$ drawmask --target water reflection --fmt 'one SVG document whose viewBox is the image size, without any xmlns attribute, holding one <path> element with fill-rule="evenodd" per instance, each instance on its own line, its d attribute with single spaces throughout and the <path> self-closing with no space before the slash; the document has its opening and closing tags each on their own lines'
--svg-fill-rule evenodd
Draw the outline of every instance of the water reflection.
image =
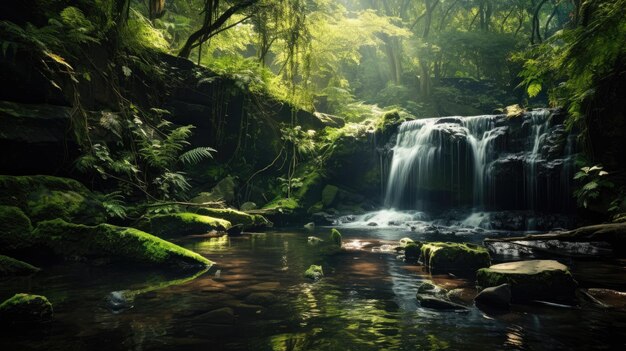
<svg viewBox="0 0 626 351">
<path fill-rule="evenodd" d="M 420 308 L 415 297 L 420 281 L 427 279 L 449 289 L 472 289 L 474 283 L 443 276 L 431 277 L 418 266 L 408 264 L 396 258 L 395 251 L 376 249 L 392 243 L 373 237 L 358 237 L 355 231 L 344 236 L 350 250 L 331 256 L 320 247 L 307 244 L 307 234 L 279 233 L 234 237 L 191 239 L 182 243 L 217 262 L 216 267 L 195 279 L 166 284 L 176 279 L 162 274 L 113 270 L 74 264 L 65 264 L 45 271 L 28 281 L 14 280 L 0 285 L 0 295 L 5 296 L 15 291 L 29 291 L 49 296 L 55 306 L 56 320 L 45 338 L 14 338 L 4 335 L 0 338 L 0 350 L 38 349 L 141 350 L 182 350 L 200 349 L 225 350 L 503 350 L 562 348 L 623 348 L 626 337 L 626 313 L 618 311 L 599 311 L 591 309 L 559 309 L 548 306 L 517 306 L 503 314 L 486 314 L 474 308 L 468 313 L 441 312 Z M 116 290 L 142 291 L 136 295 L 133 308 L 114 315 L 103 306 L 103 297 Z M 322 264 L 326 277 L 313 283 L 302 276 L 310 264 Z M 624 274 L 618 270 L 611 277 L 618 281 Z M 159 287 L 147 291 L 146 286 Z M 610 271 L 610 267 L 602 266 L 604 271 Z"/>
</svg>

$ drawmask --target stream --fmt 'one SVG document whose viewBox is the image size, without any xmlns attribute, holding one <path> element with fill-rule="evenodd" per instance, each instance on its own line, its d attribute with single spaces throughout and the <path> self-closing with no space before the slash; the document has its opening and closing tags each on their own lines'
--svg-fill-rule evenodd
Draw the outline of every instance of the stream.
<svg viewBox="0 0 626 351">
<path fill-rule="evenodd" d="M 398 240 L 408 235 L 414 239 L 481 242 L 486 236 L 499 234 L 446 235 L 411 233 L 395 228 L 342 228 L 345 251 L 334 255 L 325 254 L 320 248 L 307 242 L 310 235 L 328 238 L 329 228 L 318 227 L 315 234 L 298 229 L 220 238 L 185 238 L 176 242 L 215 261 L 216 265 L 195 279 L 187 282 L 179 276 L 171 276 L 124 267 L 118 269 L 74 263 L 59 264 L 28 278 L 5 281 L 0 286 L 0 298 L 5 299 L 17 291 L 46 295 L 55 307 L 55 320 L 41 329 L 13 332 L 0 338 L 0 350 L 67 350 L 78 349 L 101 350 L 357 350 L 496 350 L 571 349 L 624 349 L 626 337 L 626 313 L 622 310 L 603 310 L 588 306 L 568 308 L 535 304 L 513 306 L 510 312 L 489 315 L 470 304 L 469 312 L 443 312 L 421 308 L 415 297 L 418 286 L 427 279 L 447 289 L 460 288 L 473 289 L 474 282 L 445 276 L 430 276 L 418 265 L 404 262 L 393 250 L 385 250 L 385 244 L 396 245 Z M 566 261 L 582 287 L 626 288 L 624 262 L 587 260 L 583 262 Z M 113 310 L 107 301 L 113 292 L 122 290 L 139 291 L 123 310 Z M 312 264 L 322 264 L 325 277 L 318 281 L 307 280 L 302 273 Z"/>
</svg>

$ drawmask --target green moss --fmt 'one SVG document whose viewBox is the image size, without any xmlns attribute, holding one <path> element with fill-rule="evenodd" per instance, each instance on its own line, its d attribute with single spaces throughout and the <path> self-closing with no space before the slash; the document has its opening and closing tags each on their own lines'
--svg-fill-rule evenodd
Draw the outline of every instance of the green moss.
<svg viewBox="0 0 626 351">
<path fill-rule="evenodd" d="M 35 229 L 34 236 L 40 243 L 48 247 L 56 255 L 65 259 L 82 260 L 105 259 L 111 261 L 125 261 L 152 266 L 169 267 L 185 269 L 190 268 L 204 268 L 213 262 L 191 251 L 142 231 L 133 228 L 119 227 L 107 224 L 102 224 L 95 226 L 90 226 L 68 223 L 60 219 L 48 221 L 40 222 Z"/>
<path fill-rule="evenodd" d="M 25 262 L 17 260 L 7 256 L 0 255 L 0 277 L 7 276 L 29 275 L 38 272 L 40 269 L 29 264 Z"/>
<path fill-rule="evenodd" d="M 333 228 L 332 227 L 330 237 L 330 241 L 333 245 L 341 247 L 342 245 L 342 236 L 340 232 L 337 229 Z"/>
<path fill-rule="evenodd" d="M 404 246 L 405 258 L 405 259 L 414 261 L 420 258 L 420 251 L 421 250 L 422 244 L 418 242 L 418 243 L 413 242 L 409 242 Z"/>
<path fill-rule="evenodd" d="M 53 315 L 53 311 L 51 303 L 44 296 L 19 293 L 0 304 L 0 322 L 8 324 L 22 323 L 45 322 L 51 320 Z"/>
<path fill-rule="evenodd" d="M 317 280 L 323 277 L 324 273 L 323 272 L 322 266 L 318 265 L 312 265 L 305 271 L 304 276 L 310 279 Z"/>
<path fill-rule="evenodd" d="M 33 222 L 57 218 L 73 222 L 87 224 L 96 224 L 106 221 L 106 211 L 96 196 L 80 183 L 71 179 L 48 176 L 8 176 L 2 175 L 0 179 L 0 203 L 7 204 L 18 207 L 24 211 Z"/>
<path fill-rule="evenodd" d="M 0 250 L 12 251 L 27 247 L 30 245 L 32 240 L 31 235 L 33 228 L 30 219 L 24 214 L 22 210 L 14 206 L 0 206 Z"/>
<path fill-rule="evenodd" d="M 264 206 L 263 209 L 266 210 L 282 212 L 286 212 L 290 213 L 300 208 L 298 201 L 294 198 L 286 198 L 278 197 L 273 200 L 269 203 Z"/>
<path fill-rule="evenodd" d="M 435 242 L 422 245 L 421 250 L 421 260 L 431 273 L 437 274 L 440 273 L 451 273 L 473 275 L 477 269 L 490 266 L 490 257 L 486 248 L 476 245 L 465 243 L 453 243 Z"/>
<path fill-rule="evenodd" d="M 232 226 L 230 222 L 226 220 L 193 213 L 186 213 L 182 213 L 166 214 L 162 214 L 150 216 L 138 223 L 135 227 L 153 234 L 160 237 L 170 238 L 180 236 L 196 234 L 202 234 L 214 231 L 225 231 Z"/>
<path fill-rule="evenodd" d="M 196 213 L 203 215 L 221 219 L 228 221 L 233 225 L 242 224 L 245 229 L 266 227 L 271 226 L 271 223 L 264 217 L 260 215 L 252 215 L 244 212 L 229 208 L 224 209 L 208 208 L 199 208 Z"/>
<path fill-rule="evenodd" d="M 573 298 L 577 284 L 566 266 L 552 260 L 531 260 L 529 261 L 509 262 L 492 266 L 488 268 L 483 268 L 478 270 L 476 276 L 478 284 L 484 288 L 489 287 L 496 286 L 507 283 L 511 286 L 512 299 L 515 301 L 524 301 L 540 299 L 555 300 L 568 300 Z"/>
</svg>

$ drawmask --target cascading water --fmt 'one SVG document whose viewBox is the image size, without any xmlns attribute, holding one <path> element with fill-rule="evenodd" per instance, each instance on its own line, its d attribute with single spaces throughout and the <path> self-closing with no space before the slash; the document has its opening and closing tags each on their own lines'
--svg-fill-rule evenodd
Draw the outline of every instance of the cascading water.
<svg viewBox="0 0 626 351">
<path fill-rule="evenodd" d="M 537 109 L 518 117 L 510 118 L 504 115 L 488 115 L 468 117 L 447 117 L 422 119 L 405 122 L 399 126 L 388 169 L 384 200 L 385 211 L 421 211 L 435 215 L 455 208 L 468 214 L 467 219 L 459 224 L 473 225 L 489 221 L 490 214 L 475 214 L 485 211 L 524 211 L 547 213 L 564 213 L 570 211 L 572 201 L 570 187 L 574 147 L 573 138 L 565 129 L 558 115 L 547 109 Z M 523 219 L 527 228 L 534 225 L 531 217 Z"/>
</svg>

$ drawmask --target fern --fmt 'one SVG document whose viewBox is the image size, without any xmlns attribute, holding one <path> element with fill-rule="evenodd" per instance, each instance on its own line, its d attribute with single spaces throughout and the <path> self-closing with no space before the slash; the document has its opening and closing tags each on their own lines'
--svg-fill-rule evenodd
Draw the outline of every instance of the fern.
<svg viewBox="0 0 626 351">
<path fill-rule="evenodd" d="M 216 150 L 212 148 L 208 147 L 198 147 L 188 151 L 184 153 L 179 156 L 179 160 L 184 164 L 192 165 L 196 164 L 205 159 L 213 158 L 212 152 L 216 152 Z"/>
<path fill-rule="evenodd" d="M 110 218 L 117 217 L 123 219 L 127 217 L 127 209 L 124 201 L 124 197 L 122 196 L 121 192 L 117 191 L 102 196 L 101 199 L 102 204 Z"/>
</svg>

